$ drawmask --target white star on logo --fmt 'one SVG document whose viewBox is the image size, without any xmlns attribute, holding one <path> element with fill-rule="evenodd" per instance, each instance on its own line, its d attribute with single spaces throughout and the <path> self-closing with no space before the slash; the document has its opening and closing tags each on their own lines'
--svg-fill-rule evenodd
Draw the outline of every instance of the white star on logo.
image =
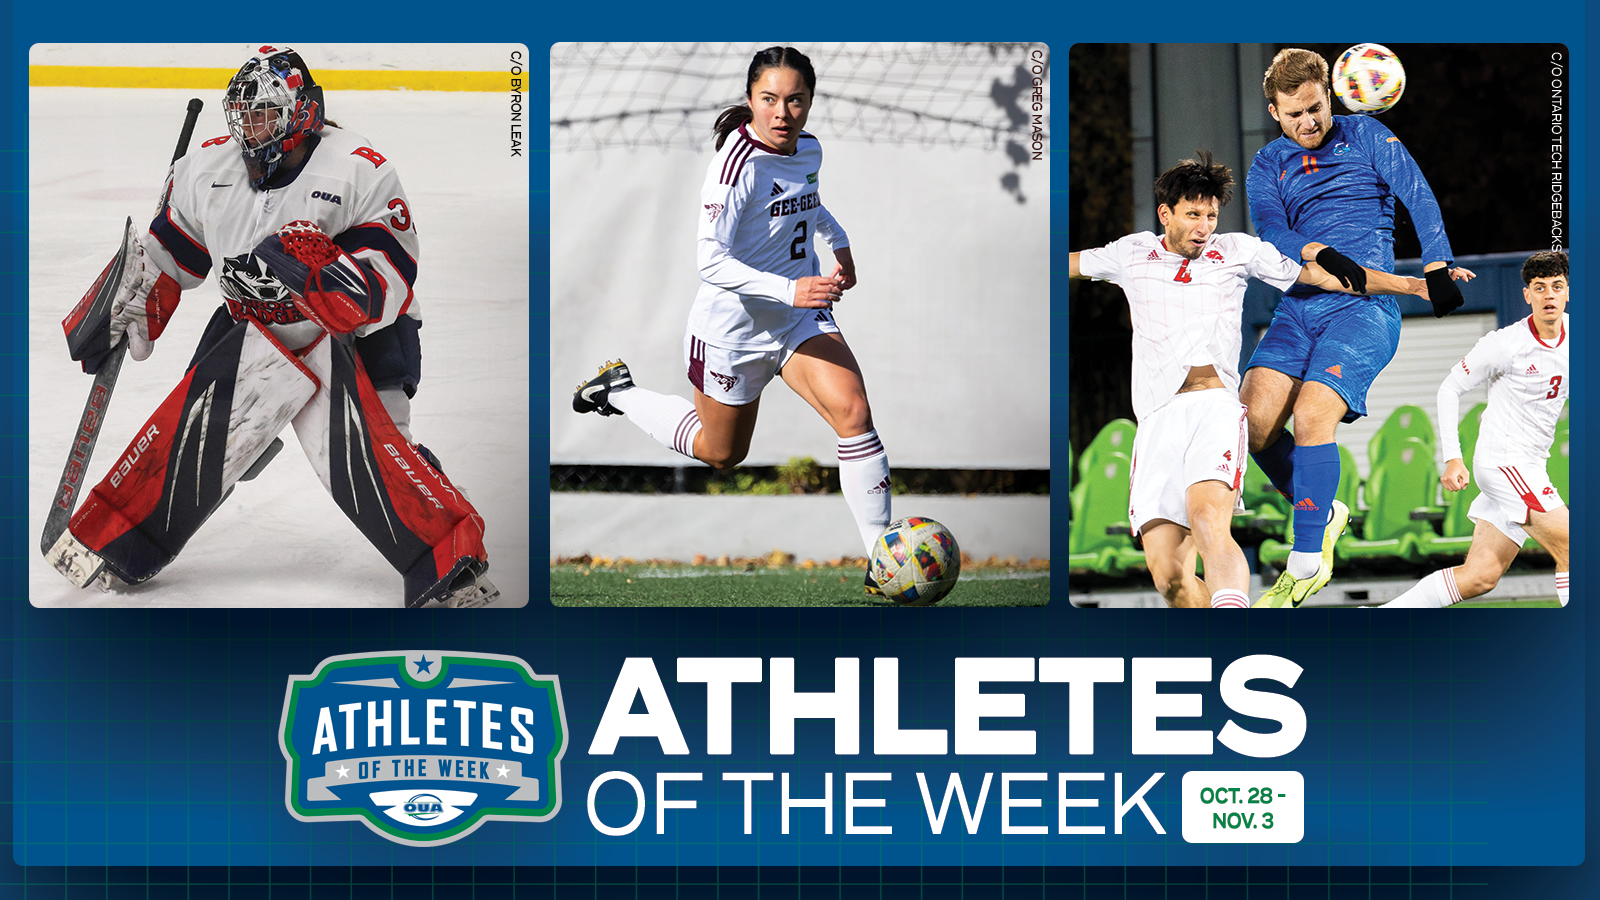
<svg viewBox="0 0 1600 900">
<path fill-rule="evenodd" d="M 503 764 L 496 770 L 499 777 L 504 778 L 508 777 L 509 768 Z"/>
<path fill-rule="evenodd" d="M 336 770 L 340 779 L 346 779 L 350 769 L 342 765 Z"/>
</svg>

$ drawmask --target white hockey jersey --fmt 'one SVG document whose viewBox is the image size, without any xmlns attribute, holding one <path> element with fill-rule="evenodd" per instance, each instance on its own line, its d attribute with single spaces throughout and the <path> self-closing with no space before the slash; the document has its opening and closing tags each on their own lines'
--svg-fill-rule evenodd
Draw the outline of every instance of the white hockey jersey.
<svg viewBox="0 0 1600 900">
<path fill-rule="evenodd" d="M 1284 256 L 1270 244 L 1244 233 L 1213 234 L 1199 258 L 1192 261 L 1167 249 L 1162 238 L 1148 231 L 1124 237 L 1102 248 L 1079 253 L 1079 271 L 1084 276 L 1117 284 L 1128 298 L 1133 329 L 1132 401 L 1136 417 L 1142 421 L 1176 395 L 1191 368 L 1212 365 L 1227 388 L 1238 393 L 1242 303 L 1249 277 L 1255 277 L 1283 291 L 1297 282 L 1303 264 Z"/>
<path fill-rule="evenodd" d="M 749 350 L 779 350 L 783 335 L 814 311 L 792 306 L 797 279 L 821 274 L 812 240 L 813 235 L 821 236 L 832 250 L 848 246 L 848 236 L 820 201 L 819 178 L 822 156 L 818 140 L 802 131 L 795 154 L 786 156 L 771 149 L 747 132 L 748 123 L 731 132 L 709 166 L 701 194 L 696 258 L 702 282 L 691 311 L 690 328 L 708 342 L 726 348 Z"/>
<path fill-rule="evenodd" d="M 382 283 L 381 316 L 354 332 L 359 337 L 394 323 L 400 315 L 422 318 L 413 294 L 419 245 L 411 210 L 393 164 L 359 135 L 328 125 L 294 179 L 274 187 L 255 191 L 236 143 L 228 136 L 212 138 L 176 162 L 167 205 L 156 217 L 143 241 L 151 259 L 186 290 L 197 287 L 215 270 L 224 299 L 235 319 L 254 318 L 293 350 L 313 341 L 322 330 L 299 314 L 284 286 L 264 271 L 252 252 L 259 242 L 292 220 L 313 221 L 345 251 L 374 267 Z"/>
<path fill-rule="evenodd" d="M 1549 343 L 1539 336 L 1531 316 L 1483 336 L 1443 381 L 1437 395 L 1441 449 L 1445 460 L 1463 458 L 1458 426 L 1460 419 L 1459 396 L 1488 381 L 1487 406 L 1481 418 L 1473 465 L 1542 461 L 1548 458 L 1560 413 L 1568 398 L 1570 323 L 1564 313 L 1558 338 Z"/>
</svg>

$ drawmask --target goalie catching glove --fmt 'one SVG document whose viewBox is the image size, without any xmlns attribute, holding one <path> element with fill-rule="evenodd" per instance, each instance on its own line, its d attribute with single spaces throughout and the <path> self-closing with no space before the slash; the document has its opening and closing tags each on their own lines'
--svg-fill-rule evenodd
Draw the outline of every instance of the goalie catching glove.
<svg viewBox="0 0 1600 900">
<path fill-rule="evenodd" d="M 287 289 L 300 313 L 329 332 L 343 335 L 380 318 L 382 313 L 383 283 L 374 270 L 339 247 L 315 223 L 295 220 L 257 244 L 254 254 Z"/>
</svg>

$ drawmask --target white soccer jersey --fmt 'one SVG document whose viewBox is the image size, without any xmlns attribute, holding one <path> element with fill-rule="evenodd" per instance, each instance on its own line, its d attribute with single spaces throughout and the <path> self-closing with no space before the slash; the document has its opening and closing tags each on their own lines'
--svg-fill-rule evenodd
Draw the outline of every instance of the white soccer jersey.
<svg viewBox="0 0 1600 900">
<path fill-rule="evenodd" d="M 314 222 L 343 249 L 374 268 L 381 280 L 381 316 L 355 332 L 359 337 L 391 324 L 402 314 L 421 320 L 420 308 L 412 296 L 419 248 L 412 212 L 393 165 L 361 136 L 330 126 L 324 128 L 303 167 L 289 183 L 262 190 L 251 189 L 245 164 L 234 140 L 227 136 L 210 139 L 176 163 L 169 205 L 156 217 L 143 241 L 155 264 L 187 290 L 197 287 L 215 270 L 223 296 L 235 319 L 253 318 L 267 327 L 292 350 L 307 344 L 322 331 L 299 313 L 282 284 L 265 272 L 252 253 L 259 241 L 296 219 Z"/>
<path fill-rule="evenodd" d="M 709 342 L 733 349 L 772 350 L 782 347 L 782 336 L 815 310 L 792 307 L 797 279 L 821 273 L 811 237 L 818 234 L 833 250 L 848 246 L 847 235 L 820 202 L 819 179 L 822 157 L 818 140 L 802 131 L 795 154 L 783 155 L 762 144 L 742 125 L 730 135 L 709 166 L 702 190 L 697 243 L 697 260 L 702 282 L 690 315 L 690 329 Z"/>
<path fill-rule="evenodd" d="M 1440 442 L 1445 461 L 1463 457 L 1458 428 L 1460 419 L 1459 396 L 1488 381 L 1487 407 L 1482 415 L 1473 465 L 1541 461 L 1548 458 L 1560 412 L 1568 397 L 1570 325 L 1564 313 L 1559 336 L 1550 343 L 1539 337 L 1531 316 L 1483 336 L 1443 381 L 1437 396 L 1440 425 Z"/>
<path fill-rule="evenodd" d="M 1237 394 L 1239 383 L 1238 362 L 1241 349 L 1242 302 L 1249 277 L 1257 278 L 1283 291 L 1296 282 L 1303 267 L 1260 239 L 1243 233 L 1213 234 L 1199 258 L 1190 260 L 1166 249 L 1162 237 L 1146 232 L 1130 235 L 1104 247 L 1079 253 L 1079 271 L 1085 276 L 1114 283 L 1121 287 L 1129 301 L 1133 331 L 1132 399 L 1136 417 L 1141 421 L 1176 395 L 1191 368 L 1211 365 L 1229 390 Z"/>
</svg>

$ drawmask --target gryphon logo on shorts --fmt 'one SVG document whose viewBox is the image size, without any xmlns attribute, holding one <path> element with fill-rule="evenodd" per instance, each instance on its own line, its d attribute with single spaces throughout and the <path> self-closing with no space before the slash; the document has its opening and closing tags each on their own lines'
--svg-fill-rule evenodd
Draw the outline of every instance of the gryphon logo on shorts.
<svg viewBox="0 0 1600 900">
<path fill-rule="evenodd" d="M 555 816 L 561 805 L 560 763 L 567 745 L 567 730 L 558 677 L 537 675 L 522 659 L 498 655 L 429 651 L 397 651 L 332 657 L 321 662 L 310 676 L 290 676 L 280 729 L 280 748 L 287 762 L 286 806 L 300 821 L 360 821 L 388 840 L 414 846 L 442 845 L 465 837 L 486 821 L 545 821 Z"/>
</svg>

